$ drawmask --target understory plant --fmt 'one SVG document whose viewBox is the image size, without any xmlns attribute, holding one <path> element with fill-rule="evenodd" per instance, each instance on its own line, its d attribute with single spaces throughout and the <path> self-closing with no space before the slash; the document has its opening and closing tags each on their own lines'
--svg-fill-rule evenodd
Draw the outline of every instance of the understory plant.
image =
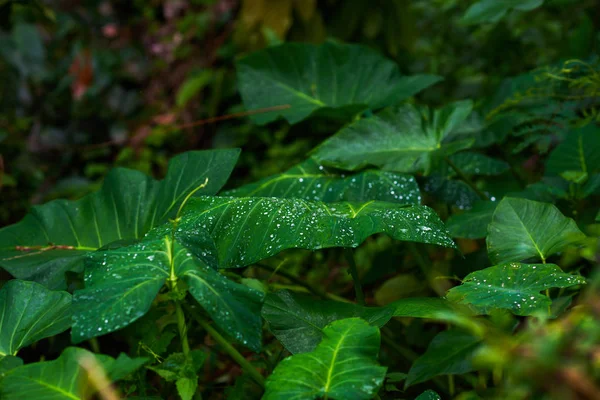
<svg viewBox="0 0 600 400">
<path fill-rule="evenodd" d="M 2 399 L 47 398 L 174 398 L 289 399 L 458 398 L 463 399 L 598 398 L 600 328 L 597 289 L 600 175 L 600 128 L 584 111 L 597 101 L 589 87 L 556 81 L 557 72 L 577 81 L 600 70 L 591 60 L 583 69 L 551 67 L 515 79 L 492 100 L 460 100 L 436 108 L 417 103 L 413 96 L 444 79 L 434 75 L 402 75 L 397 65 L 367 47 L 328 42 L 321 45 L 289 43 L 255 52 L 237 61 L 238 83 L 245 107 L 250 110 L 269 108 L 274 111 L 250 116 L 256 125 L 332 120 L 343 123 L 299 164 L 263 180 L 223 190 L 238 160 L 240 149 L 193 151 L 174 156 L 162 181 L 133 170 L 115 168 L 106 177 L 100 190 L 75 201 L 57 200 L 33 208 L 23 220 L 0 230 L 0 266 L 14 277 L 0 288 L 0 392 Z M 236 381 L 224 391 L 212 377 L 223 365 L 213 353 L 222 353 L 241 367 L 231 373 Z M 34 345 L 61 350 L 44 360 L 32 360 L 28 351 Z M 346 271 L 331 289 L 324 272 L 342 266 Z M 552 91 L 527 95 L 542 79 L 552 80 Z M 537 153 L 534 162 L 523 157 L 526 151 Z"/>
</svg>

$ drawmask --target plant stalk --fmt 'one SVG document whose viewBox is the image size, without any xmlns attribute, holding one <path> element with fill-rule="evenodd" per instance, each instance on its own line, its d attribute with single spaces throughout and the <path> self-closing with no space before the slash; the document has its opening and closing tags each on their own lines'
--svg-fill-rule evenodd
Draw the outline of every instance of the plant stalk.
<svg viewBox="0 0 600 400">
<path fill-rule="evenodd" d="M 490 200 L 488 196 L 476 186 L 472 180 L 467 176 L 464 173 L 447 155 L 444 159 L 446 162 L 456 173 L 470 188 L 474 190 L 477 195 L 483 200 Z"/>
<path fill-rule="evenodd" d="M 366 306 L 364 295 L 360 281 L 356 264 L 354 258 L 352 249 L 348 248 L 343 249 L 349 265 L 349 271 L 354 283 L 355 290 L 357 303 L 363 306 Z"/>
<path fill-rule="evenodd" d="M 265 382 L 264 378 L 256 368 L 244 357 L 239 353 L 237 349 L 230 344 L 228 340 L 224 337 L 213 327 L 187 305 L 185 305 L 187 311 L 207 332 L 216 342 L 220 344 L 228 355 L 241 366 L 244 371 L 258 384 L 263 388 L 265 387 Z"/>
<path fill-rule="evenodd" d="M 182 349 L 185 356 L 188 356 L 190 349 L 187 333 L 187 326 L 185 320 L 185 316 L 182 309 L 180 300 L 175 302 L 176 308 L 177 323 L 182 345 Z"/>
</svg>

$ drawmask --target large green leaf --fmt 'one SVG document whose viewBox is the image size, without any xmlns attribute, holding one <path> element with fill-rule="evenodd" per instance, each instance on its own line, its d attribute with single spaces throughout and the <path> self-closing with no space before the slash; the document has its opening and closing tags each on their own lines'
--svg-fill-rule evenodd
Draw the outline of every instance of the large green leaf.
<svg viewBox="0 0 600 400">
<path fill-rule="evenodd" d="M 159 291 L 168 280 L 180 279 L 186 283 L 189 291 L 215 322 L 220 327 L 234 338 L 252 349 L 259 350 L 261 345 L 260 305 L 263 295 L 259 292 L 229 280 L 203 262 L 177 241 L 173 242 L 170 237 L 154 238 L 150 237 L 138 244 L 111 250 L 98 251 L 90 255 L 85 272 L 85 289 L 75 292 L 73 300 L 73 321 L 72 338 L 75 343 L 120 329 L 138 319 L 147 312 Z"/>
<path fill-rule="evenodd" d="M 544 0 L 480 0 L 469 7 L 462 19 L 462 22 L 468 24 L 479 24 L 488 22 L 495 23 L 501 20 L 504 15 L 509 11 L 513 9 L 521 11 L 529 11 L 539 7 L 544 3 Z"/>
<path fill-rule="evenodd" d="M 402 76 L 396 64 L 386 59 L 373 50 L 363 46 L 327 42 L 321 45 L 302 43 L 289 43 L 255 52 L 239 61 L 237 65 L 239 86 L 244 104 L 248 109 L 257 109 L 285 105 L 291 107 L 267 113 L 256 114 L 251 117 L 255 123 L 264 124 L 282 117 L 293 124 L 306 118 L 315 111 L 322 109 L 335 109 L 340 114 L 345 114 L 340 108 L 350 108 L 350 115 L 365 109 L 377 109 L 397 103 L 440 81 L 441 77 L 433 75 Z"/>
<path fill-rule="evenodd" d="M 551 255 L 562 250 L 567 246 L 581 241 L 585 236 L 579 229 L 573 220 L 564 216 L 554 205 L 523 199 L 506 197 L 498 205 L 488 226 L 487 247 L 490 260 L 495 264 L 511 261 L 520 261 L 534 257 L 544 261 Z"/>
<path fill-rule="evenodd" d="M 437 160 L 469 147 L 473 144 L 474 139 L 452 135 L 453 131 L 467 118 L 472 109 L 472 101 L 461 101 L 450 104 L 443 108 L 432 111 L 428 108 L 407 104 L 391 107 L 374 116 L 362 119 L 344 128 L 324 142 L 313 151 L 313 157 L 324 165 L 350 170 L 355 170 L 372 165 L 388 171 L 399 172 L 422 172 L 429 173 Z"/>
<path fill-rule="evenodd" d="M 472 209 L 466 211 L 452 216 L 446 222 L 447 227 L 452 237 L 475 239 L 485 238 L 488 231 L 488 226 L 492 219 L 493 214 L 498 204 L 497 202 L 485 201 L 480 201 L 475 204 Z"/>
<path fill-rule="evenodd" d="M 380 344 L 379 329 L 357 317 L 333 322 L 324 329 L 324 338 L 314 351 L 308 353 L 296 354 L 280 362 L 266 382 L 266 390 L 263 400 L 309 399 L 326 398 L 334 400 L 348 400 L 371 399 L 377 392 L 384 380 L 386 368 L 378 365 L 377 360 Z"/>
<path fill-rule="evenodd" d="M 471 305 L 480 312 L 487 313 L 495 308 L 508 309 L 518 315 L 529 315 L 541 310 L 547 310 L 551 303 L 551 299 L 539 293 L 543 290 L 554 288 L 564 288 L 585 283 L 585 278 L 564 273 L 559 267 L 553 264 L 537 264 L 505 263 L 468 274 L 461 285 L 451 289 L 447 295 L 448 299 L 455 302 Z"/>
<path fill-rule="evenodd" d="M 223 193 L 223 195 L 239 197 L 272 197 L 299 198 L 312 201 L 335 202 L 347 201 L 354 202 L 365 202 L 371 200 L 384 201 L 409 205 L 419 205 L 421 198 L 419 188 L 413 176 L 377 170 L 370 170 L 347 176 L 340 176 L 331 172 L 311 158 L 302 163 L 281 174 L 275 175 L 254 183 Z"/>
<path fill-rule="evenodd" d="M 591 124 L 585 127 L 575 130 L 568 133 L 565 140 L 554 149 L 547 160 L 545 174 L 551 176 L 557 176 L 566 173 L 572 173 L 577 172 L 588 176 L 595 172 L 600 172 L 600 129 L 595 124 Z"/>
<path fill-rule="evenodd" d="M 66 292 L 51 291 L 36 283 L 17 280 L 10 280 L 0 290 L 0 358 L 9 355 L 15 355 L 19 349 L 44 338 L 58 334 L 69 328 L 71 324 L 71 295 Z"/>
<path fill-rule="evenodd" d="M 56 200 L 41 206 L 35 206 L 21 222 L 0 230 L 0 266 L 19 279 L 32 280 L 52 288 L 65 288 L 64 272 L 71 270 L 82 270 L 84 255 L 112 242 L 129 239 L 139 239 L 154 226 L 164 223 L 168 218 L 173 216 L 184 197 L 208 179 L 207 186 L 197 191 L 196 195 L 213 195 L 225 184 L 238 158 L 239 149 L 228 150 L 198 151 L 185 153 L 172 159 L 165 179 L 161 181 L 154 180 L 137 171 L 118 168 L 108 174 L 101 189 L 77 201 Z"/>
<path fill-rule="evenodd" d="M 443 224 L 432 210 L 423 206 L 406 207 L 398 204 L 372 201 L 364 203 L 333 203 L 311 202 L 299 199 L 215 197 L 204 197 L 190 200 L 178 225 L 182 232 L 193 231 L 198 228 L 207 230 L 214 240 L 218 252 L 219 268 L 243 267 L 272 256 L 285 249 L 298 248 L 313 250 L 332 247 L 358 247 L 368 236 L 378 233 L 385 233 L 398 240 L 435 244 L 448 247 L 455 246 L 447 234 Z"/>
<path fill-rule="evenodd" d="M 267 295 L 262 310 L 262 316 L 268 323 L 269 329 L 288 351 L 294 354 L 312 351 L 323 338 L 323 328 L 334 321 L 354 317 L 360 317 L 372 325 L 381 327 L 387 323 L 392 315 L 393 309 L 387 307 L 383 308 L 376 308 L 362 307 L 354 304 L 331 301 L 317 300 L 309 296 L 293 293 L 286 290 Z"/>
<path fill-rule="evenodd" d="M 89 381 L 87 372 L 82 368 L 80 364 L 92 359 L 101 367 L 110 381 L 118 381 L 137 369 L 148 360 L 144 358 L 130 358 L 122 353 L 117 359 L 104 355 L 95 355 L 83 349 L 71 347 L 66 349 L 58 359 L 51 361 L 38 362 L 21 366 L 8 371 L 0 383 L 0 398 L 7 400 L 40 399 L 49 400 L 66 400 L 89 399 L 96 387 Z"/>
<path fill-rule="evenodd" d="M 406 380 L 405 387 L 426 381 L 436 376 L 441 375 L 463 374 L 473 370 L 471 359 L 481 340 L 481 339 L 464 332 L 456 330 L 448 330 L 439 333 L 431 342 L 425 353 L 414 362 L 410 369 Z"/>
</svg>

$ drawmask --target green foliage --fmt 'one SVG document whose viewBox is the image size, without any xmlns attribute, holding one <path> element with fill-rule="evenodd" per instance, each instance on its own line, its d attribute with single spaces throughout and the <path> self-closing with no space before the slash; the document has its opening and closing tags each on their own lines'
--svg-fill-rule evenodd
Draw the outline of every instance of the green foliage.
<svg viewBox="0 0 600 400">
<path fill-rule="evenodd" d="M 470 6 L 463 17 L 462 21 L 467 24 L 478 24 L 486 22 L 490 22 L 495 23 L 502 19 L 508 11 L 514 10 L 523 11 L 531 11 L 543 5 L 544 0 L 481 0 Z"/>
</svg>

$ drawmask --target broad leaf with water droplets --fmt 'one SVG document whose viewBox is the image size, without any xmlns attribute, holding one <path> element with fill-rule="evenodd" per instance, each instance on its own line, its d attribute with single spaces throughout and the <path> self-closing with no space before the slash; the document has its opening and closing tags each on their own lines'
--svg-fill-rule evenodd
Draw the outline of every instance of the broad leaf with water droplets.
<svg viewBox="0 0 600 400">
<path fill-rule="evenodd" d="M 10 280 L 0 290 L 0 359 L 8 355 L 16 355 L 18 350 L 41 339 L 58 334 L 68 329 L 71 324 L 71 294 L 61 291 L 52 291 L 36 283 L 17 280 Z"/>
<path fill-rule="evenodd" d="M 323 339 L 312 352 L 293 355 L 280 362 L 266 382 L 265 400 L 286 400 L 291 398 L 308 399 L 328 398 L 334 400 L 354 400 L 371 399 L 377 393 L 385 378 L 386 368 L 379 365 L 377 361 L 380 345 L 380 330 L 357 317 L 333 322 L 323 329 Z"/>
<path fill-rule="evenodd" d="M 261 293 L 242 285 L 229 280 L 203 262 L 177 241 L 173 243 L 169 237 L 154 239 L 150 236 L 146 241 L 130 246 L 92 253 L 86 265 L 85 278 L 86 288 L 75 292 L 73 300 L 73 322 L 72 337 L 75 343 L 117 330 L 135 321 L 147 312 L 160 289 L 171 279 L 180 279 L 186 283 L 189 291 L 218 326 L 238 341 L 255 350 L 260 349 L 261 330 L 260 313 Z"/>
<path fill-rule="evenodd" d="M 368 236 L 378 233 L 385 233 L 398 240 L 435 244 L 447 247 L 455 247 L 443 224 L 433 210 L 424 206 L 407 207 L 399 204 L 373 201 L 362 203 L 333 203 L 311 202 L 298 199 L 216 197 L 204 197 L 189 200 L 177 229 L 184 232 L 200 228 L 208 231 L 215 242 L 220 268 L 231 268 L 247 266 L 274 255 L 285 249 L 296 248 L 313 250 L 332 247 L 358 247 Z"/>
<path fill-rule="evenodd" d="M 287 105 L 291 107 L 253 115 L 250 117 L 255 123 L 264 124 L 282 117 L 292 124 L 299 122 L 319 110 L 325 110 L 338 117 L 351 117 L 358 112 L 368 109 L 373 110 L 395 104 L 442 80 L 440 76 L 426 75 L 402 76 L 396 63 L 385 58 L 370 48 L 358 45 L 327 42 L 320 45 L 305 43 L 287 43 L 255 52 L 240 60 L 237 65 L 237 71 L 240 91 L 246 109 L 257 109 Z"/>
<path fill-rule="evenodd" d="M 56 200 L 40 206 L 34 206 L 28 215 L 19 223 L 0 229 L 0 266 L 19 279 L 32 280 L 51 288 L 66 288 L 64 273 L 71 270 L 81 271 L 85 255 L 115 241 L 141 238 L 153 227 L 163 223 L 172 217 L 185 197 L 208 179 L 208 185 L 197 191 L 195 195 L 211 195 L 217 193 L 227 180 L 239 156 L 239 149 L 187 152 L 170 160 L 168 172 L 164 180 L 156 181 L 137 171 L 120 168 L 114 169 L 107 175 L 101 189 L 76 201 Z"/>
<path fill-rule="evenodd" d="M 325 326 L 334 321 L 346 318 L 359 317 L 374 326 L 381 327 L 387 323 L 392 316 L 393 309 L 386 307 L 364 307 L 354 304 L 323 300 L 316 300 L 310 296 L 297 294 L 284 290 L 267 295 L 262 310 L 262 316 L 267 321 L 269 329 L 288 351 L 294 354 L 312 351 L 322 339 Z"/>
<path fill-rule="evenodd" d="M 564 273 L 559 267 L 553 264 L 537 264 L 505 263 L 468 274 L 461 285 L 453 288 L 447 293 L 447 298 L 452 301 L 470 305 L 482 313 L 488 313 L 494 309 L 507 309 L 517 315 L 530 315 L 539 311 L 547 311 L 552 302 L 550 298 L 540 293 L 541 291 L 552 288 L 565 288 L 586 283 L 585 279 L 581 277 Z"/>
<path fill-rule="evenodd" d="M 511 261 L 522 261 L 534 257 L 543 261 L 553 254 L 562 250 L 566 247 L 580 242 L 585 236 L 579 229 L 575 221 L 564 216 L 557 207 L 551 204 L 543 203 L 525 199 L 507 197 L 502 200 L 495 209 L 491 222 L 488 226 L 487 247 L 489 257 L 493 264 Z"/>
<path fill-rule="evenodd" d="M 356 202 L 362 202 L 374 200 L 410 205 L 420 205 L 421 196 L 418 186 L 413 176 L 377 170 L 369 170 L 346 176 L 337 174 L 312 159 L 309 159 L 283 173 L 269 177 L 255 183 L 250 184 L 222 193 L 222 195 L 240 197 L 268 197 L 299 198 L 312 201 L 335 202 L 347 201 Z"/>
</svg>

